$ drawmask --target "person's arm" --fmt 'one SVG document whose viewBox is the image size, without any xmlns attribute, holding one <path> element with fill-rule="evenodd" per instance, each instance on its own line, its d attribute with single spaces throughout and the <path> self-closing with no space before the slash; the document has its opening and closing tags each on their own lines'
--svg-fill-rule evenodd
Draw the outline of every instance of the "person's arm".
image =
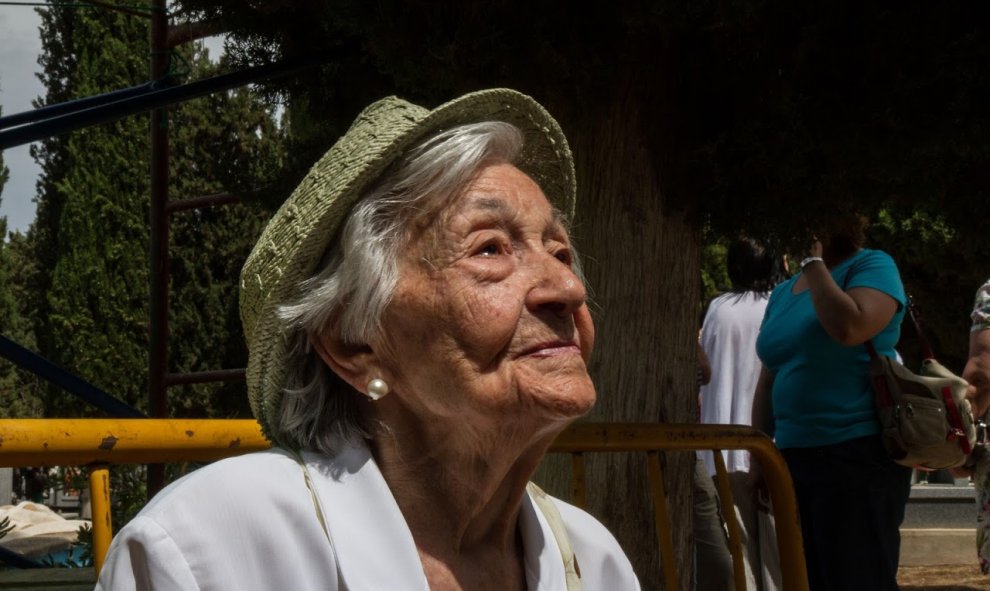
<svg viewBox="0 0 990 591">
<path fill-rule="evenodd" d="M 759 376 L 754 394 L 751 415 L 751 422 L 752 426 L 767 434 L 772 438 L 774 433 L 774 429 L 772 407 L 772 388 L 774 376 L 766 366 L 761 366 L 761 371 Z"/>
<path fill-rule="evenodd" d="M 990 407 L 990 329 L 983 329 L 970 332 L 969 358 L 964 369 L 962 376 L 974 388 L 967 396 L 970 400 L 974 417 L 978 418 L 984 416 Z"/>
<path fill-rule="evenodd" d="M 882 331 L 896 314 L 899 303 L 891 296 L 873 288 L 855 287 L 845 291 L 837 284 L 823 262 L 816 261 L 806 265 L 803 270 L 816 314 L 826 333 L 839 343 L 845 346 L 859 345 L 871 339 Z M 822 249 L 821 242 L 815 241 L 809 254 L 814 257 L 821 257 Z"/>
</svg>

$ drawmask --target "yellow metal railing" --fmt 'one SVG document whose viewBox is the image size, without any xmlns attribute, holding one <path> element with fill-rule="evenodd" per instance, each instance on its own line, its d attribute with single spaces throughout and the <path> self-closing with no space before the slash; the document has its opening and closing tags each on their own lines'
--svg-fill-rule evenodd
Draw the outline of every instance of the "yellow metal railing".
<svg viewBox="0 0 990 591">
<path fill-rule="evenodd" d="M 0 419 L 0 466 L 13 467 L 68 465 L 89 466 L 90 474 L 94 567 L 98 575 L 112 537 L 108 465 L 208 461 L 269 448 L 254 420 L 88 419 Z M 604 452 L 644 452 L 653 501 L 664 577 L 668 589 L 677 589 L 677 577 L 671 529 L 659 451 L 680 451 L 746 449 L 761 463 L 774 509 L 784 590 L 806 591 L 808 587 L 796 504 L 791 479 L 781 455 L 767 437 L 751 427 L 704 425 L 669 425 L 633 423 L 584 423 L 572 425 L 560 435 L 549 451 L 572 454 L 575 504 L 587 505 L 587 487 L 584 476 L 584 454 Z M 737 589 L 745 589 L 739 528 L 734 511 L 726 511 Z M 721 454 L 716 453 L 717 482 L 723 505 L 731 507 L 731 493 Z"/>
<path fill-rule="evenodd" d="M 658 541 L 666 589 L 678 589 L 671 523 L 666 502 L 659 451 L 731 450 L 746 449 L 761 465 L 774 510 L 783 588 L 789 591 L 806 591 L 808 587 L 798 513 L 792 480 L 783 458 L 773 443 L 765 434 L 749 426 L 722 425 L 620 423 L 580 423 L 571 426 L 560 435 L 551 447 L 550 452 L 572 453 L 575 479 L 575 503 L 583 507 L 587 498 L 584 479 L 583 454 L 593 452 L 644 452 L 654 506 Z M 726 510 L 725 514 L 730 536 L 730 549 L 733 559 L 736 589 L 746 589 L 739 526 L 733 510 Z M 719 495 L 724 506 L 733 507 L 730 487 L 721 453 L 715 453 Z"/>
</svg>

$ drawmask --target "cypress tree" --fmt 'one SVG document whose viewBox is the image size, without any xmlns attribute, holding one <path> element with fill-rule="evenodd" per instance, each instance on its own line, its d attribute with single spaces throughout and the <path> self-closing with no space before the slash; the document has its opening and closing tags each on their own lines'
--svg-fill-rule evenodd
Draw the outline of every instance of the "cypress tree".
<svg viewBox="0 0 990 591">
<path fill-rule="evenodd" d="M 26 347 L 33 347 L 33 340 L 29 324 L 31 298 L 26 291 L 25 277 L 29 275 L 33 264 L 26 247 L 27 242 L 23 234 L 15 232 L 8 235 L 7 220 L 5 216 L 0 218 L 0 334 Z M 0 417 L 29 417 L 40 416 L 41 411 L 40 386 L 39 380 L 29 373 L 21 370 L 5 359 L 0 358 Z M 9 178 L 9 169 L 5 166 L 0 152 L 0 201 L 2 201 L 4 188 Z"/>
<path fill-rule="evenodd" d="M 37 216 L 33 229 L 34 251 L 40 269 L 34 283 L 39 292 L 40 311 L 36 327 L 41 354 L 132 405 L 141 406 L 146 388 L 147 358 L 148 146 L 146 117 L 131 117 L 47 139 L 35 155 L 42 167 Z M 42 80 L 48 90 L 41 104 L 53 104 L 144 83 L 147 73 L 148 37 L 146 19 L 109 10 L 78 10 L 67 6 L 42 10 Z M 56 388 L 48 388 L 44 411 L 51 417 L 95 412 Z"/>
</svg>

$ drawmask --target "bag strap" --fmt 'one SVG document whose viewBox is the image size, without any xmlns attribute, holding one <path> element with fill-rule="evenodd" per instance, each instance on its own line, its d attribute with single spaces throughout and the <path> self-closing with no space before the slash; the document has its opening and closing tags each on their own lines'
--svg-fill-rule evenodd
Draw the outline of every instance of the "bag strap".
<svg viewBox="0 0 990 591">
<path fill-rule="evenodd" d="M 877 394 L 877 402 L 880 407 L 887 408 L 893 406 L 895 402 L 896 390 L 891 388 L 883 374 L 877 374 L 872 376 L 874 389 Z M 864 343 L 872 363 L 878 362 L 880 358 L 871 339 Z M 852 272 L 852 266 L 847 271 L 842 284 L 842 291 L 845 292 Z"/>
<path fill-rule="evenodd" d="M 920 313 L 911 295 L 907 295 L 907 314 L 911 319 L 914 326 L 919 343 L 920 352 L 923 360 L 928 359 L 935 360 L 935 356 L 930 343 L 925 334 Z M 877 358 L 877 353 L 871 339 L 865 343 L 865 344 L 872 360 Z M 848 282 L 848 274 L 845 281 Z"/>
<path fill-rule="evenodd" d="M 936 359 L 930 343 L 927 338 L 923 329 L 921 316 L 915 304 L 912 296 L 907 295 L 907 311 L 915 328 L 917 337 L 919 341 L 919 347 L 923 359 Z"/>
<path fill-rule="evenodd" d="M 549 526 L 557 543 L 563 561 L 567 591 L 581 591 L 580 570 L 561 516 L 556 506 L 546 493 L 534 483 L 530 482 L 527 487 L 530 496 L 541 511 Z"/>
<path fill-rule="evenodd" d="M 907 312 L 911 319 L 916 331 L 923 359 L 935 359 L 933 351 L 922 327 L 921 316 L 917 309 L 912 296 L 908 294 L 906 297 L 907 302 L 906 304 Z M 878 359 L 878 354 L 871 339 L 864 343 L 872 361 Z M 847 289 L 850 277 L 852 273 L 852 266 L 847 271 L 844 277 L 841 288 L 844 293 Z"/>
</svg>

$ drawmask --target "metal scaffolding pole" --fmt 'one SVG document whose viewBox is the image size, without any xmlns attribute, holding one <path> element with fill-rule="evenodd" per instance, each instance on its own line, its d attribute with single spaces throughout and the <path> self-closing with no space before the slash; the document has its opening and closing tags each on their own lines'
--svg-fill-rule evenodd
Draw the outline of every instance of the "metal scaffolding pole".
<svg viewBox="0 0 990 591">
<path fill-rule="evenodd" d="M 167 418 L 166 380 L 167 366 L 168 316 L 168 218 L 166 211 L 168 199 L 169 136 L 168 131 L 169 122 L 167 106 L 152 109 L 150 119 L 150 193 L 150 293 L 149 394 L 148 415 L 153 418 Z M 151 26 L 151 80 L 159 80 L 168 72 L 170 49 L 167 45 L 168 20 L 165 0 L 153 0 Z M 148 465 L 147 480 L 148 499 L 164 487 L 164 464 Z"/>
</svg>

